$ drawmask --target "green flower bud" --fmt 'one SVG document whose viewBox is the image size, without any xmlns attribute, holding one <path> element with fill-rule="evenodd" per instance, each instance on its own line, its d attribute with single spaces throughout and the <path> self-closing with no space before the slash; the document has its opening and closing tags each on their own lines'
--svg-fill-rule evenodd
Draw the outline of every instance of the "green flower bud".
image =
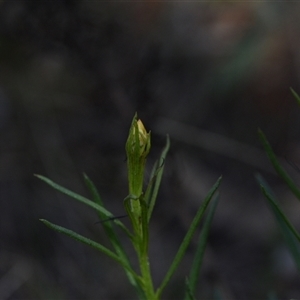
<svg viewBox="0 0 300 300">
<path fill-rule="evenodd" d="M 129 185 L 129 193 L 134 196 L 139 197 L 142 193 L 143 181 L 146 158 L 150 150 L 151 144 L 150 136 L 150 132 L 147 132 L 141 120 L 137 120 L 137 115 L 135 115 L 132 122 L 129 132 L 129 135 L 126 144 L 126 149 L 128 169 Z"/>
<path fill-rule="evenodd" d="M 139 119 L 137 122 L 138 129 L 139 135 L 140 154 L 141 155 L 142 155 L 146 152 L 147 152 L 146 155 L 148 154 L 149 150 L 148 148 L 147 150 L 150 141 L 150 137 L 145 128 L 141 120 Z M 135 126 L 133 129 L 134 135 L 135 133 Z"/>
</svg>

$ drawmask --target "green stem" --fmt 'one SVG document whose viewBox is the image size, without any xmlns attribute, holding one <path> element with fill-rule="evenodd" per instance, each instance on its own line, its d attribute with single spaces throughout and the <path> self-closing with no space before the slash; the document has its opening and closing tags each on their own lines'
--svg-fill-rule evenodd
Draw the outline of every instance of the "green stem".
<svg viewBox="0 0 300 300">
<path fill-rule="evenodd" d="M 135 233 L 134 247 L 136 251 L 139 263 L 141 274 L 142 287 L 147 300 L 158 300 L 159 298 L 156 293 L 154 289 L 151 273 L 149 258 L 148 253 L 149 235 L 149 231 L 147 217 L 147 207 L 144 203 L 142 199 L 139 199 L 135 201 L 139 202 L 141 210 L 141 214 L 139 219 Z"/>
<path fill-rule="evenodd" d="M 147 300 L 158 300 L 158 298 L 155 292 L 152 280 L 149 259 L 148 254 L 147 252 L 139 251 L 138 256 L 139 254 L 139 261 L 141 272 L 143 285 L 143 289 Z"/>
</svg>

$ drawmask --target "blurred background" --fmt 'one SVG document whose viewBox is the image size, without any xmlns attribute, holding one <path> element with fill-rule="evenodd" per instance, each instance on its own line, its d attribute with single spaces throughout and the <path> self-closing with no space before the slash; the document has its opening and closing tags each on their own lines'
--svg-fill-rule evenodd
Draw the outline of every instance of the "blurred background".
<svg viewBox="0 0 300 300">
<path fill-rule="evenodd" d="M 299 274 L 254 178 L 256 172 L 262 172 L 276 192 L 282 206 L 296 228 L 300 230 L 299 203 L 277 177 L 261 147 L 257 134 L 258 126 L 263 130 L 283 164 L 298 183 L 300 175 L 287 161 L 300 166 L 300 110 L 289 89 L 300 92 L 300 59 L 299 24 L 300 4 L 296 2 L 198 2 L 142 1 L 56 1 L 0 1 L 0 190 L 1 194 L 0 207 L 0 299 L 135 299 L 135 295 L 120 267 L 95 251 L 45 227 L 38 219 L 43 218 L 109 245 L 95 211 L 56 192 L 32 175 L 41 174 L 87 197 L 81 174 L 85 171 L 96 185 L 109 209 L 116 215 L 124 215 L 123 200 L 127 193 L 125 152 L 124 147 L 132 117 L 136 111 L 147 128 L 152 130 L 152 151 L 148 160 L 149 170 L 164 145 L 166 133 L 171 136 L 171 150 L 166 162 L 165 174 L 151 226 L 151 251 L 152 267 L 156 286 L 161 281 L 196 211 L 213 183 L 222 175 L 221 196 L 210 234 L 198 292 L 199 299 L 211 299 L 216 287 L 226 299 L 264 299 L 273 292 L 281 299 L 300 298 Z M 197 242 L 196 237 L 177 273 L 164 295 L 164 299 L 183 299 L 184 277 L 188 274 Z"/>
</svg>

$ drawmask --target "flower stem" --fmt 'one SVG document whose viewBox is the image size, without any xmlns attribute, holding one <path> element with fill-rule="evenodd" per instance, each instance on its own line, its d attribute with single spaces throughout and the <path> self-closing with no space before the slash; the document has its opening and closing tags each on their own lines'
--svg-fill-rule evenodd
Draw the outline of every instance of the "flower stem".
<svg viewBox="0 0 300 300">
<path fill-rule="evenodd" d="M 152 279 L 151 273 L 149 260 L 148 253 L 143 251 L 140 251 L 139 256 L 139 261 L 141 272 L 143 284 L 143 289 L 147 300 L 158 300 L 158 298 L 155 292 L 153 284 Z"/>
<path fill-rule="evenodd" d="M 147 132 L 141 120 L 137 120 L 137 114 L 133 118 L 125 148 L 126 148 L 128 172 L 129 190 L 129 195 L 124 200 L 124 204 L 132 224 L 134 233 L 133 245 L 137 253 L 141 273 L 142 287 L 147 300 L 157 300 L 158 297 L 154 290 L 150 268 L 148 253 L 149 230 L 148 213 L 148 204 L 144 201 L 143 194 L 143 182 L 145 169 L 146 159 L 151 147 L 151 143 L 150 132 Z"/>
</svg>

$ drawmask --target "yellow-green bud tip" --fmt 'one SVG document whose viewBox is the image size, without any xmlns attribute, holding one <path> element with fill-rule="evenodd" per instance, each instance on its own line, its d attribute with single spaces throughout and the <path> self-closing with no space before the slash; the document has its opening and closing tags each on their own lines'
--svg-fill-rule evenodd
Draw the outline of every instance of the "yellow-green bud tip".
<svg viewBox="0 0 300 300">
<path fill-rule="evenodd" d="M 147 142 L 148 138 L 148 134 L 141 120 L 139 119 L 137 122 L 138 129 L 139 133 L 139 139 L 140 147 L 143 147 Z M 135 127 L 133 132 L 134 134 L 135 132 Z"/>
<path fill-rule="evenodd" d="M 135 116 L 132 123 L 128 138 L 126 147 L 127 151 L 127 155 L 136 155 L 142 157 L 146 157 L 149 152 L 150 148 L 150 132 L 147 132 L 144 126 L 142 121 Z"/>
</svg>

